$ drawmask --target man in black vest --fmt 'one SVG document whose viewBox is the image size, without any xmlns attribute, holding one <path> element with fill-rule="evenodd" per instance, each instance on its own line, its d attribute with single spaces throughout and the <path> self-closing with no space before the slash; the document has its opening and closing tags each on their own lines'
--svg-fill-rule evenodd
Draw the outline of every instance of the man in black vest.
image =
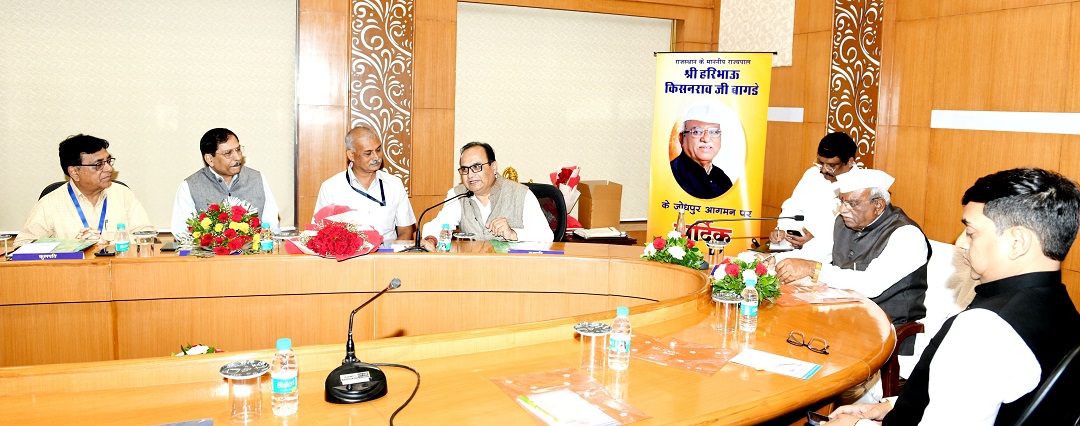
<svg viewBox="0 0 1080 426">
<path fill-rule="evenodd" d="M 973 278 L 982 280 L 968 309 L 946 321 L 928 345 L 897 399 L 877 403 L 838 407 L 828 425 L 873 424 L 961 424 L 968 425 L 1013 424 L 1030 401 L 1032 392 L 1044 381 L 1066 353 L 1080 343 L 1080 317 L 1061 281 L 1061 265 L 1076 237 L 1080 219 L 1080 189 L 1065 176 L 1039 169 L 1013 169 L 982 177 L 962 196 L 964 233 L 957 245 L 966 248 L 965 262 L 971 266 Z M 1039 418 L 1029 424 L 1073 424 L 1077 411 L 1057 401 L 1044 408 L 1052 417 L 1073 413 L 1071 418 Z"/>
<path fill-rule="evenodd" d="M 928 241 L 920 227 L 899 208 L 891 204 L 888 189 L 895 179 L 881 170 L 858 169 L 837 176 L 840 202 L 839 214 L 834 225 L 831 263 L 825 264 L 812 260 L 789 258 L 777 263 L 777 276 L 784 282 L 791 282 L 809 276 L 813 282 L 823 282 L 832 287 L 854 290 L 868 297 L 883 309 L 895 325 L 916 321 L 925 316 L 926 269 L 931 252 Z M 914 338 L 902 342 L 901 353 L 907 355 L 912 353 Z"/>
<path fill-rule="evenodd" d="M 210 204 L 219 203 L 230 198 L 246 202 L 258 212 L 261 222 L 269 224 L 274 233 L 278 232 L 278 205 L 267 183 L 259 172 L 244 165 L 243 149 L 235 133 L 226 128 L 216 128 L 205 132 L 200 141 L 200 150 L 206 166 L 185 179 L 178 188 L 175 199 L 171 222 L 173 235 L 180 239 L 191 237 L 185 222 L 198 212 L 207 210 Z"/>
</svg>

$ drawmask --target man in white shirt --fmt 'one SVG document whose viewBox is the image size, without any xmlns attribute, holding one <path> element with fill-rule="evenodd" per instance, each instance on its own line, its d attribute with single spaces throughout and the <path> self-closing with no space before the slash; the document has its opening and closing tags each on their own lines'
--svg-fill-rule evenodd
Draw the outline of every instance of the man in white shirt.
<svg viewBox="0 0 1080 426">
<path fill-rule="evenodd" d="M 537 199 L 525 185 L 502 178 L 498 174 L 498 168 L 493 149 L 488 143 L 471 142 L 462 147 L 458 171 L 463 183 L 448 191 L 447 199 L 471 192 L 473 195 L 450 201 L 444 204 L 437 217 L 423 226 L 423 247 L 429 251 L 434 251 L 442 224 L 448 224 L 451 229 L 460 228 L 462 232 L 472 234 L 473 238 L 485 240 L 495 239 L 549 242 L 554 240 L 553 235 Z"/>
<path fill-rule="evenodd" d="M 401 179 L 382 170 L 384 160 L 382 145 L 375 132 L 363 125 L 349 131 L 345 138 L 346 157 L 350 160 L 348 168 L 325 181 L 320 189 L 315 208 L 316 213 L 325 206 L 333 204 L 346 206 L 363 213 L 367 223 L 377 230 L 386 242 L 400 239 L 411 240 L 414 235 L 416 219 L 403 183 Z"/>
<path fill-rule="evenodd" d="M 836 197 L 837 191 L 835 184 L 838 176 L 859 168 L 855 161 L 857 146 L 850 136 L 841 132 L 835 132 L 827 135 L 820 140 L 817 150 L 817 160 L 813 166 L 806 170 L 794 190 L 790 198 L 783 202 L 780 217 L 804 216 L 804 221 L 800 222 L 789 219 L 780 220 L 776 229 L 770 234 L 770 242 L 774 244 L 789 244 L 799 252 L 784 255 L 780 257 L 795 257 L 828 263 L 831 258 L 833 225 L 839 210 L 839 202 Z"/>
<path fill-rule="evenodd" d="M 931 425 L 1012 425 L 1031 401 L 1032 393 L 1065 355 L 1080 343 L 1080 317 L 1061 279 L 1061 264 L 1075 239 L 1080 222 L 1080 189 L 1065 176 L 1039 169 L 1013 169 L 981 177 L 962 197 L 965 233 L 958 245 L 966 249 L 965 262 L 971 266 L 972 277 L 982 280 L 968 309 L 946 321 L 924 351 L 898 397 L 878 403 L 843 406 L 834 411 L 828 425 Z M 1073 424 L 1079 411 L 1074 400 L 1045 399 L 1040 411 L 1027 424 Z"/>
<path fill-rule="evenodd" d="M 235 133 L 225 128 L 216 128 L 205 132 L 200 141 L 200 150 L 206 166 L 185 179 L 178 188 L 175 199 L 171 222 L 173 235 L 179 239 L 191 238 L 186 221 L 191 218 L 199 211 L 206 211 L 210 204 L 220 203 L 230 198 L 246 202 L 257 211 L 261 222 L 269 224 L 273 232 L 278 233 L 279 210 L 275 199 L 266 181 L 258 171 L 243 165 L 243 149 Z"/>
</svg>

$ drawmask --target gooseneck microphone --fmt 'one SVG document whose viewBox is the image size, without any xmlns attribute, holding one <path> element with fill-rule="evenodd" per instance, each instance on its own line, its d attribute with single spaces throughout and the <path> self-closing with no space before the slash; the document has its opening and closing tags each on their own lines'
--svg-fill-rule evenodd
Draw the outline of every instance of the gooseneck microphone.
<svg viewBox="0 0 1080 426">
<path fill-rule="evenodd" d="M 387 287 L 353 310 L 350 314 L 346 354 L 341 366 L 334 369 L 327 378 L 325 384 L 325 400 L 330 403 L 347 404 L 369 401 L 382 397 L 387 393 L 386 375 L 375 365 L 361 362 L 356 358 L 353 337 L 353 326 L 355 314 L 360 310 L 390 290 L 399 288 L 401 284 L 400 279 L 394 277 Z"/>
<path fill-rule="evenodd" d="M 456 199 L 470 197 L 474 195 L 473 191 L 467 190 L 466 192 L 444 200 L 424 210 L 421 214 L 416 223 L 417 227 L 415 238 L 414 246 L 405 249 L 401 252 L 426 252 L 428 251 L 421 246 L 421 241 L 423 236 L 421 225 L 423 216 L 429 211 L 434 208 Z"/>
<path fill-rule="evenodd" d="M 769 220 L 792 219 L 800 222 L 804 220 L 804 215 L 793 215 L 795 216 L 781 217 L 772 217 L 750 218 L 731 218 L 709 219 L 698 220 L 687 226 L 686 231 L 687 235 L 689 235 L 690 229 L 697 225 L 704 223 L 727 221 L 760 221 Z"/>
</svg>

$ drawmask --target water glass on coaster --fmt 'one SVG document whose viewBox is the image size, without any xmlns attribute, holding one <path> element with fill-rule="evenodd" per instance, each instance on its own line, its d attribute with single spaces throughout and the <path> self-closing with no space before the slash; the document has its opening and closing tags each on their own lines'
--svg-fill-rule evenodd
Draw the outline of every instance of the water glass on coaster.
<svg viewBox="0 0 1080 426">
<path fill-rule="evenodd" d="M 739 304 L 742 300 L 741 295 L 731 292 L 716 292 L 711 295 L 714 302 L 712 321 L 713 328 L 724 334 L 735 332 L 738 328 L 738 312 Z"/>
<path fill-rule="evenodd" d="M 723 261 L 725 257 L 725 248 L 728 243 L 727 239 L 708 239 L 704 240 L 707 250 L 706 261 L 711 265 L 720 265 Z"/>
<path fill-rule="evenodd" d="M 228 363 L 220 368 L 219 373 L 228 379 L 231 414 L 232 423 L 248 423 L 259 419 L 262 413 L 261 378 L 271 368 L 268 363 L 256 360 L 242 360 Z"/>
<path fill-rule="evenodd" d="M 607 338 L 613 328 L 609 325 L 597 322 L 582 322 L 574 326 L 575 331 L 580 334 L 581 356 L 579 370 L 587 374 L 603 384 L 606 367 L 607 354 Z"/>
<path fill-rule="evenodd" d="M 299 234 L 295 231 L 283 231 L 273 235 L 274 245 L 273 250 L 273 254 L 282 254 L 287 253 L 284 247 L 285 243 L 285 240 L 290 240 L 295 239 Z M 299 242 L 293 241 L 297 243 Z"/>
<path fill-rule="evenodd" d="M 156 240 L 158 233 L 156 230 L 148 230 L 144 231 L 138 231 L 133 234 L 134 240 L 138 254 L 138 257 L 150 257 L 154 256 L 154 243 Z"/>
</svg>

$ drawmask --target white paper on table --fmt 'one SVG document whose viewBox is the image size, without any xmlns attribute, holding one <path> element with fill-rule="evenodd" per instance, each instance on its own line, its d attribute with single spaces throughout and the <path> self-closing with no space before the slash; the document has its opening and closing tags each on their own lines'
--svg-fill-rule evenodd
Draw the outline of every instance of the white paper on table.
<svg viewBox="0 0 1080 426">
<path fill-rule="evenodd" d="M 596 426 L 619 425 L 619 422 L 606 414 L 600 409 L 569 389 L 562 389 L 554 391 L 525 395 L 535 406 L 531 406 L 519 398 L 515 399 L 520 405 L 550 425 L 587 425 Z"/>
<path fill-rule="evenodd" d="M 51 253 L 55 248 L 61 244 L 60 242 L 45 242 L 41 243 L 26 243 L 22 245 L 15 251 L 11 254 L 28 254 Z"/>
<path fill-rule="evenodd" d="M 752 349 L 745 349 L 729 361 L 757 369 L 802 379 L 808 379 L 823 367 L 819 364 L 816 364 Z"/>
</svg>

